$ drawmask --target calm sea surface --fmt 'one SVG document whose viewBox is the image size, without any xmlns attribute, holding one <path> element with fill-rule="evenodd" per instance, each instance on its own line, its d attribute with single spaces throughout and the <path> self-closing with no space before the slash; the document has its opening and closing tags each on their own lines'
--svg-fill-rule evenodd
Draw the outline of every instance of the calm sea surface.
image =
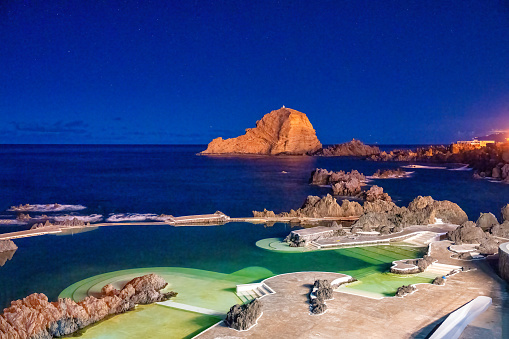
<svg viewBox="0 0 509 339">
<path fill-rule="evenodd" d="M 308 185 L 310 172 L 316 167 L 347 171 L 355 169 L 369 176 L 379 169 L 399 167 L 397 163 L 379 163 L 347 158 L 297 157 L 288 156 L 274 157 L 255 156 L 237 157 L 196 156 L 205 146 L 93 146 L 1 145 L 0 150 L 0 214 L 5 218 L 14 215 L 6 211 L 11 205 L 56 203 L 85 205 L 87 209 L 75 213 L 80 215 L 101 214 L 106 217 L 113 213 L 148 213 L 180 215 L 211 213 L 219 210 L 233 217 L 252 216 L 252 210 L 272 209 L 278 212 L 300 207 L 308 194 L 324 196 L 328 189 Z M 66 287 L 75 282 L 94 275 L 121 269 L 156 266 L 190 267 L 227 273 L 249 266 L 261 266 L 269 268 L 276 274 L 291 270 L 319 269 L 324 261 L 329 261 L 332 254 L 316 253 L 303 267 L 295 265 L 295 257 L 290 254 L 273 253 L 256 249 L 255 242 L 263 238 L 285 236 L 291 228 L 280 223 L 272 227 L 234 223 L 218 227 L 183 227 L 179 228 L 150 226 L 104 228 L 71 236 L 46 236 L 15 240 L 19 248 L 12 259 L 0 268 L 0 307 L 5 306 L 10 300 L 23 297 L 32 292 L 45 292 L 52 300 Z M 383 187 L 399 205 L 406 205 L 417 195 L 429 195 L 438 200 L 450 200 L 459 204 L 474 221 L 481 212 L 492 212 L 498 216 L 502 206 L 509 202 L 509 186 L 471 178 L 473 173 L 466 171 L 415 169 L 412 177 L 405 179 L 378 180 L 373 183 Z M 350 258 L 340 266 L 346 270 L 370 266 L 366 262 Z M 25 226 L 0 226 L 0 233 L 23 229 Z"/>
</svg>

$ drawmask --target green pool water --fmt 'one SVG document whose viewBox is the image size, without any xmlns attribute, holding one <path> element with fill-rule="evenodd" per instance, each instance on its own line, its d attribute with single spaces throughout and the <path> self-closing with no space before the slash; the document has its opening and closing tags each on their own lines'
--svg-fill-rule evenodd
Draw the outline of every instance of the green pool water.
<svg viewBox="0 0 509 339">
<path fill-rule="evenodd" d="M 200 269 L 176 267 L 159 267 L 143 268 L 115 271 L 94 276 L 75 283 L 61 292 L 59 297 L 67 297 L 79 301 L 89 295 L 99 296 L 101 288 L 109 282 L 119 289 L 134 277 L 150 273 L 162 275 L 170 285 L 165 289 L 179 292 L 172 301 L 183 304 L 207 309 L 225 315 L 231 306 L 242 302 L 235 294 L 236 285 L 257 282 L 277 274 L 301 271 L 325 271 L 345 273 L 359 280 L 345 287 L 349 292 L 356 292 L 377 298 L 394 295 L 399 286 L 418 283 L 429 283 L 432 279 L 414 275 L 407 276 L 387 273 L 393 261 L 408 258 L 415 258 L 424 255 L 424 249 L 402 246 L 375 246 L 328 250 L 324 251 L 295 251 L 276 244 L 273 238 L 257 244 L 261 251 L 273 251 L 280 252 L 276 260 L 264 261 L 265 266 L 251 266 L 229 273 L 222 273 Z M 181 309 L 159 305 L 137 307 L 136 312 L 129 312 L 101 322 L 81 332 L 80 336 L 84 338 L 182 338 L 191 337 L 219 321 L 220 317 L 186 311 Z"/>
</svg>

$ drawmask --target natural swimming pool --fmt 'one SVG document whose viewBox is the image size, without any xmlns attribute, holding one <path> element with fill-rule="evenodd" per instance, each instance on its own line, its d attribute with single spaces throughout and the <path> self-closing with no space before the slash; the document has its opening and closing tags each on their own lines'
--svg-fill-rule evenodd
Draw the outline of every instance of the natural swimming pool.
<svg viewBox="0 0 509 339">
<path fill-rule="evenodd" d="M 244 223 L 231 223 L 220 226 L 173 227 L 157 225 L 101 227 L 94 231 L 64 236 L 45 236 L 16 240 L 19 248 L 11 261 L 1 268 L 0 283 L 9 287 L 3 291 L 14 291 L 16 295 L 8 296 L 2 295 L 2 302 L 20 298 L 34 292 L 44 292 L 52 301 L 59 297 L 72 297 L 78 301 L 89 294 L 95 295 L 108 282 L 123 284 L 133 277 L 151 272 L 162 274 L 170 284 L 169 288 L 179 293 L 175 302 L 217 311 L 224 315 L 231 305 L 242 302 L 234 293 L 236 285 L 258 281 L 279 274 L 298 271 L 321 271 L 338 272 L 350 275 L 360 281 L 349 288 L 383 296 L 393 295 L 399 286 L 410 283 L 431 282 L 430 278 L 401 276 L 387 273 L 393 260 L 423 256 L 423 249 L 405 246 L 375 246 L 321 251 L 287 252 L 269 250 L 256 246 L 257 241 L 264 238 L 282 238 L 292 230 L 287 224 L 277 224 L 271 227 Z M 175 337 L 192 336 L 219 320 L 216 316 L 205 315 L 158 305 L 139 307 L 134 313 L 111 318 L 91 327 L 82 334 L 86 338 L 114 338 L 125 332 L 122 328 L 129 328 L 129 333 L 137 333 L 136 327 L 146 335 L 157 337 L 161 330 L 160 326 L 151 326 L 158 317 L 168 336 Z M 14 281 L 25 281 L 22 285 Z"/>
</svg>

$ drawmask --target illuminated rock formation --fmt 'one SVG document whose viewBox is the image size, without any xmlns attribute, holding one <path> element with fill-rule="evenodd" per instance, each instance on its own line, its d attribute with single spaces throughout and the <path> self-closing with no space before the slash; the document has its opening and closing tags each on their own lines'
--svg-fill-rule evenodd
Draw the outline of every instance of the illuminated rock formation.
<svg viewBox="0 0 509 339">
<path fill-rule="evenodd" d="M 264 154 L 268 155 L 287 154 L 301 155 L 315 152 L 322 147 L 308 118 L 304 113 L 292 109 L 283 108 L 271 112 L 263 116 L 263 118 L 256 123 L 256 127 L 247 129 L 246 134 L 238 137 L 224 140 L 220 137 L 211 141 L 206 150 L 200 154 Z"/>
<path fill-rule="evenodd" d="M 49 302 L 47 296 L 41 293 L 34 293 L 23 299 L 11 302 L 11 306 L 5 309 L 0 318 L 0 338 L 26 339 L 31 338 L 52 338 L 70 334 L 82 328 L 105 318 L 106 316 L 125 312 L 134 308 L 135 303 L 145 304 L 162 301 L 177 296 L 175 292 L 164 293 L 159 291 L 168 285 L 161 276 L 149 274 L 134 279 L 126 284 L 122 290 L 116 290 L 110 285 L 104 286 L 102 297 L 98 298 L 90 296 L 77 303 L 70 299 L 60 299 L 56 302 Z"/>
</svg>

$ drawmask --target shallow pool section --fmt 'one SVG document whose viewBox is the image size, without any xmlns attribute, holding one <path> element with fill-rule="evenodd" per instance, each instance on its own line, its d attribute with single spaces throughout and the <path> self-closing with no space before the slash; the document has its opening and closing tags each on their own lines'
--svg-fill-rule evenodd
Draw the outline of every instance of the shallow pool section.
<svg viewBox="0 0 509 339">
<path fill-rule="evenodd" d="M 166 338 L 191 338 L 207 328 L 222 320 L 217 317 L 190 312 L 158 305 L 145 305 L 143 306 L 137 306 L 135 310 L 106 319 L 88 327 L 75 334 L 67 337 L 69 338 L 78 336 L 84 339 L 113 339 Z"/>
<path fill-rule="evenodd" d="M 176 303 L 211 310 L 219 314 L 226 314 L 230 307 L 241 302 L 235 293 L 237 285 L 252 282 L 273 275 L 271 271 L 258 267 L 250 267 L 231 274 L 226 274 L 196 269 L 173 267 L 161 267 L 157 268 L 145 268 L 125 270 L 111 272 L 92 277 L 73 284 L 60 293 L 59 298 L 70 298 L 78 302 L 88 296 L 100 297 L 101 288 L 107 284 L 111 284 L 120 290 L 127 282 L 136 277 L 151 273 L 159 274 L 169 283 L 165 290 L 178 292 L 178 296 L 170 300 Z"/>
</svg>

